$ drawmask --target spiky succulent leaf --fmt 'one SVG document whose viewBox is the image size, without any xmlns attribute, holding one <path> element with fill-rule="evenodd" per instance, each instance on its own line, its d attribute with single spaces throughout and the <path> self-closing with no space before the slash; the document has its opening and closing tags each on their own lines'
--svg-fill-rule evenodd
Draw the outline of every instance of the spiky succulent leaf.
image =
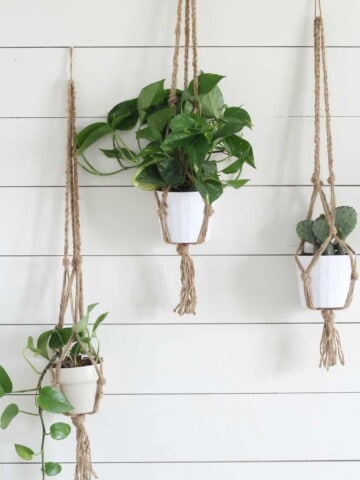
<svg viewBox="0 0 360 480">
<path fill-rule="evenodd" d="M 311 244 L 316 245 L 316 240 L 315 236 L 313 232 L 313 221 L 311 220 L 305 220 L 303 221 L 302 221 L 297 224 L 296 231 L 298 235 L 301 240 Z"/>
<path fill-rule="evenodd" d="M 316 238 L 318 244 L 322 245 L 327 238 L 329 234 L 329 227 L 324 214 L 321 214 L 313 223 L 313 232 Z"/>
<path fill-rule="evenodd" d="M 336 207 L 335 218 L 335 222 L 337 230 L 338 236 L 343 240 L 347 238 L 349 234 L 353 231 L 356 226 L 357 222 L 357 213 L 354 208 L 347 206 Z"/>
</svg>

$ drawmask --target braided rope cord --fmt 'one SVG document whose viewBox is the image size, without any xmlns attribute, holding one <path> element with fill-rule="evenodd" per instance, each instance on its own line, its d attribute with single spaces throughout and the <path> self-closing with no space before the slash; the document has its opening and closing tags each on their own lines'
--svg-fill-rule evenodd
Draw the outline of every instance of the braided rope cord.
<svg viewBox="0 0 360 480">
<path fill-rule="evenodd" d="M 64 268 L 59 316 L 56 328 L 60 329 L 64 327 L 67 309 L 70 311 L 73 327 L 84 315 L 84 301 L 81 248 L 80 216 L 78 170 L 75 139 L 76 133 L 75 127 L 76 113 L 76 94 L 73 76 L 73 48 L 70 48 L 70 78 L 68 84 L 67 133 L 66 176 L 65 205 L 64 250 L 63 264 Z M 69 414 L 77 432 L 77 446 L 75 480 L 91 480 L 96 475 L 92 467 L 90 443 L 84 426 L 85 414 Z M 92 413 L 96 413 L 99 409 L 100 402 L 103 394 L 103 386 L 105 382 L 102 359 L 95 358 L 94 352 L 87 348 L 86 353 L 98 375 L 96 395 Z M 73 334 L 61 351 L 59 360 L 52 370 L 53 384 L 56 388 L 60 388 L 61 382 L 61 367 L 70 349 L 75 337 L 75 329 Z M 72 237 L 72 251 L 70 254 L 70 243 Z"/>
</svg>

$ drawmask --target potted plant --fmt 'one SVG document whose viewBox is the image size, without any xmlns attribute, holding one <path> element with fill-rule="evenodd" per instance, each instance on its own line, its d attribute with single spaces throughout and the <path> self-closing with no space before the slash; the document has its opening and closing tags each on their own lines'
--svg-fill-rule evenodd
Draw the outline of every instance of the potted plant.
<svg viewBox="0 0 360 480">
<path fill-rule="evenodd" d="M 45 452 L 46 440 L 49 436 L 55 440 L 61 440 L 67 438 L 71 431 L 70 425 L 63 422 L 56 422 L 47 427 L 45 413 L 74 415 L 91 412 L 94 408 L 98 377 L 91 359 L 100 362 L 97 329 L 108 313 L 100 314 L 90 331 L 89 324 L 89 314 L 97 304 L 93 304 L 88 307 L 86 315 L 72 328 L 68 327 L 43 331 L 35 343 L 33 337 L 29 337 L 23 352 L 24 359 L 38 375 L 38 381 L 33 388 L 14 391 L 13 382 L 5 369 L 0 365 L 0 397 L 20 393 L 34 393 L 36 411 L 24 411 L 15 403 L 9 404 L 2 413 L 0 420 L 0 429 L 6 429 L 18 414 L 38 416 L 41 427 L 41 437 L 39 454 L 23 444 L 15 444 L 15 449 L 18 455 L 24 460 L 30 461 L 38 454 L 41 459 L 42 478 L 56 475 L 61 472 L 61 465 L 56 462 L 49 462 L 45 460 Z M 60 382 L 60 389 L 45 384 L 47 379 L 47 373 L 52 373 L 56 367 L 61 367 Z M 40 371 L 27 356 L 29 351 L 36 357 L 40 357 L 46 362 Z M 63 349 L 71 338 L 71 346 L 60 366 L 59 362 Z"/>
<path fill-rule="evenodd" d="M 143 87 L 138 97 L 119 103 L 111 109 L 107 116 L 107 121 L 92 123 L 79 131 L 76 138 L 77 144 L 77 153 L 81 166 L 88 172 L 95 175 L 110 175 L 129 170 L 134 170 L 133 184 L 143 190 L 160 192 L 160 197 L 165 194 L 168 226 L 171 243 L 196 243 L 202 226 L 204 213 L 204 203 L 210 205 L 221 196 L 225 187 L 241 188 L 249 180 L 241 178 L 244 163 L 254 167 L 253 151 L 249 142 L 242 137 L 242 130 L 246 127 L 251 128 L 252 124 L 249 114 L 241 107 L 230 107 L 224 104 L 223 96 L 218 84 L 223 77 L 217 74 L 201 72 L 198 78 L 198 95 L 194 95 L 193 81 L 185 90 L 176 90 L 176 104 L 169 105 L 170 90 L 164 88 L 164 79 Z M 108 149 L 100 148 L 104 156 L 115 161 L 118 167 L 111 171 L 100 171 L 88 157 L 88 148 L 105 136 L 109 137 L 111 144 Z M 137 149 L 131 149 L 127 144 L 122 133 L 134 129 L 137 145 Z"/>
<path fill-rule="evenodd" d="M 315 263 L 310 273 L 311 289 L 314 308 L 323 309 L 329 309 L 342 308 L 346 303 L 350 287 L 352 272 L 351 260 L 339 243 L 334 238 L 327 246 L 322 254 Z M 305 220 L 298 223 L 296 230 L 299 237 L 304 243 L 304 247 L 301 255 L 296 257 L 305 271 L 313 260 L 315 252 L 319 250 L 320 246 L 325 242 L 329 235 L 329 226 L 324 214 L 313 220 Z M 347 206 L 336 207 L 335 214 L 335 224 L 338 238 L 344 242 L 348 236 L 355 228 L 357 221 L 357 214 L 354 208 Z M 306 305 L 303 280 L 300 272 L 298 279 L 301 302 Z"/>
</svg>

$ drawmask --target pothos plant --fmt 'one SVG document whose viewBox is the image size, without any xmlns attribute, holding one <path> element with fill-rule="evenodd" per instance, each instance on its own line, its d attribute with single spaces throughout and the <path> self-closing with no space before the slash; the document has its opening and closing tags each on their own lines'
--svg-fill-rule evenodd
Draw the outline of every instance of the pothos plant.
<svg viewBox="0 0 360 480">
<path fill-rule="evenodd" d="M 133 184 L 144 190 L 159 190 L 168 188 L 172 191 L 198 191 L 207 203 L 212 203 L 222 195 L 224 187 L 240 188 L 249 181 L 240 177 L 245 163 L 255 168 L 252 145 L 242 137 L 242 129 L 252 127 L 251 117 L 243 108 L 236 106 L 228 106 L 224 103 L 223 96 L 218 84 L 223 77 L 217 74 L 201 72 L 198 78 L 198 95 L 194 95 L 193 81 L 185 89 L 176 91 L 176 105 L 169 105 L 169 90 L 164 88 L 164 79 L 144 87 L 137 98 L 124 101 L 116 105 L 109 111 L 106 122 L 94 122 L 78 132 L 76 139 L 79 163 L 88 172 L 95 175 L 109 175 L 134 169 Z M 88 157 L 88 148 L 107 135 L 112 140 L 108 149 L 100 149 L 105 156 L 116 161 L 119 167 L 114 170 L 105 172 L 95 167 Z M 138 149 L 131 149 L 125 141 L 123 133 L 134 129 Z"/>
<path fill-rule="evenodd" d="M 0 429 L 7 429 L 11 422 L 20 414 L 35 416 L 39 418 L 41 429 L 40 447 L 37 452 L 24 444 L 15 444 L 16 453 L 24 460 L 30 461 L 36 456 L 40 456 L 42 477 L 49 476 L 54 476 L 61 472 L 62 468 L 58 462 L 46 461 L 45 448 L 48 436 L 54 440 L 63 440 L 71 434 L 71 427 L 68 423 L 56 422 L 47 427 L 45 413 L 58 414 L 71 413 L 73 407 L 59 389 L 44 384 L 46 380 L 46 375 L 58 362 L 61 354 L 61 350 L 71 338 L 71 346 L 61 366 L 63 368 L 67 368 L 91 364 L 89 357 L 89 351 L 95 360 L 99 360 L 99 341 L 97 335 L 97 329 L 107 315 L 107 312 L 99 316 L 90 330 L 89 323 L 89 314 L 97 304 L 88 306 L 86 315 L 73 327 L 54 328 L 41 333 L 36 341 L 30 336 L 23 351 L 23 357 L 37 375 L 38 379 L 34 387 L 23 390 L 14 390 L 12 380 L 4 367 L 0 365 L 0 397 L 11 395 L 27 393 L 34 393 L 34 410 L 24 410 L 15 403 L 11 403 L 4 409 L 0 418 Z M 29 353 L 36 357 L 41 357 L 45 362 L 43 367 L 40 371 L 29 357 Z"/>
</svg>

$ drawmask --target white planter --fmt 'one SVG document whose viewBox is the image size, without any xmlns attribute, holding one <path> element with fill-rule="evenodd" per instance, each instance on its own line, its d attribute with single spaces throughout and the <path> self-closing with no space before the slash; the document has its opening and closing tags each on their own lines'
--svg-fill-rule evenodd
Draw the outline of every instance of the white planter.
<svg viewBox="0 0 360 480">
<path fill-rule="evenodd" d="M 197 243 L 204 218 L 204 211 L 205 203 L 201 196 L 198 192 L 168 192 L 166 200 L 167 207 L 166 210 L 166 220 L 169 233 L 172 243 Z M 158 192 L 160 197 L 163 195 L 162 192 Z M 206 238 L 207 239 L 209 235 L 209 229 Z"/>
<path fill-rule="evenodd" d="M 98 375 L 94 365 L 85 366 L 70 368 L 62 368 L 60 371 L 60 387 L 61 391 L 65 396 L 74 408 L 70 413 L 75 414 L 91 413 L 93 411 L 96 397 Z"/>
<path fill-rule="evenodd" d="M 351 263 L 349 255 L 322 255 L 317 261 L 310 273 L 310 287 L 312 293 L 314 308 L 339 308 L 344 307 L 349 290 L 351 281 Z M 298 281 L 301 304 L 306 306 L 303 281 L 298 267 Z M 310 255 L 298 256 L 298 258 L 302 266 L 306 269 L 314 256 Z"/>
</svg>

